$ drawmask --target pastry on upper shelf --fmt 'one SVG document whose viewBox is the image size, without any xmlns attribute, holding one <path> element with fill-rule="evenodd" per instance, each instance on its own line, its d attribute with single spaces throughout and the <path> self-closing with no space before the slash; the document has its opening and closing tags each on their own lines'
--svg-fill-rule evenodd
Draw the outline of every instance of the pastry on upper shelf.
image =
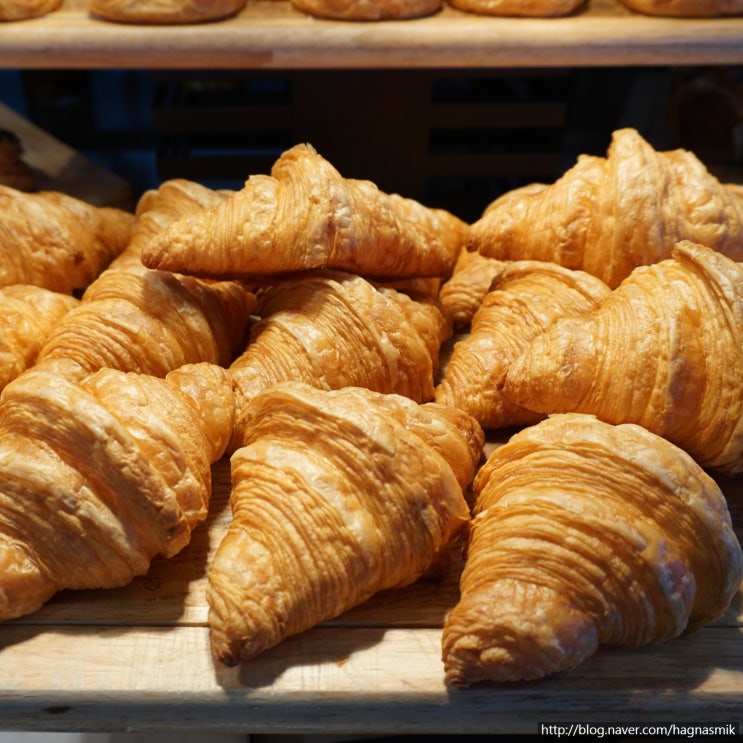
<svg viewBox="0 0 743 743">
<path fill-rule="evenodd" d="M 293 7 L 310 15 L 322 18 L 348 20 L 366 20 L 370 21 L 417 18 L 433 14 L 440 10 L 443 4 L 443 0 L 291 0 Z"/>
<path fill-rule="evenodd" d="M 233 427 L 234 399 L 229 373 L 215 364 L 184 365 L 163 378 L 103 368 L 79 381 L 47 370 L 31 368 L 6 386 L 0 398 L 0 621 L 35 612 L 60 589 L 119 588 L 147 571 L 154 555 L 172 556 L 189 543 L 192 529 L 205 519 L 211 494 L 211 464 L 221 457 Z"/>
<path fill-rule="evenodd" d="M 442 653 L 447 683 L 465 686 L 482 681 L 510 682 L 536 679 L 571 670 L 590 657 L 600 645 L 640 646 L 673 638 L 718 618 L 727 609 L 743 578 L 743 558 L 724 496 L 716 482 L 684 451 L 634 423 L 613 426 L 588 415 L 568 413 L 551 417 L 514 435 L 508 442 L 494 451 L 476 475 L 474 487 L 476 498 L 457 604 L 447 615 L 442 637 Z"/>
<path fill-rule="evenodd" d="M 204 361 L 228 366 L 242 349 L 251 314 L 256 308 L 256 296 L 238 281 L 210 281 L 145 268 L 141 261 L 141 245 L 176 219 L 221 201 L 226 195 L 185 179 L 173 179 L 143 194 L 137 205 L 136 220 L 129 246 L 85 289 L 81 304 L 62 319 L 50 334 L 39 354 L 37 364 L 79 375 L 106 367 L 161 376 L 184 364 Z"/>
<path fill-rule="evenodd" d="M 558 17 L 568 15 L 584 4 L 586 0 L 446 0 L 451 5 L 459 9 L 477 14 L 500 16 L 531 17 Z"/>
<path fill-rule="evenodd" d="M 252 175 L 242 188 L 216 207 L 174 222 L 143 249 L 143 262 L 149 267 L 202 276 L 240 278 L 273 275 L 308 269 L 337 269 L 381 280 L 449 275 L 466 238 L 467 224 L 444 210 L 428 208 L 411 199 L 382 192 L 372 182 L 345 178 L 309 145 L 297 145 L 283 153 L 274 164 L 270 175 Z"/>
<path fill-rule="evenodd" d="M 88 6 L 91 13 L 108 21 L 124 23 L 157 25 L 164 24 L 190 24 L 224 19 L 237 13 L 245 6 L 246 0 L 88 0 Z"/>
<path fill-rule="evenodd" d="M 15 284 L 31 284 L 59 292 L 72 294 L 84 290 L 118 254 L 122 252 L 130 239 L 135 219 L 134 214 L 112 207 L 98 207 L 60 192 L 50 191 L 27 193 L 0 184 L 0 287 Z"/>
<path fill-rule="evenodd" d="M 615 424 L 627 422 L 639 424 L 688 451 L 701 465 L 732 475 L 743 469 L 743 265 L 709 248 L 686 241 L 676 246 L 671 257 L 651 266 L 638 267 L 597 309 L 578 317 L 560 319 L 530 343 L 521 356 L 511 364 L 503 379 L 503 393 L 509 400 L 541 413 L 583 412 Z"/>
<path fill-rule="evenodd" d="M 634 11 L 647 15 L 666 17 L 688 17 L 705 18 L 730 16 L 743 14 L 743 0 L 619 0 L 622 4 Z"/>
<path fill-rule="evenodd" d="M 0 21 L 13 21 L 30 19 L 43 16 L 57 10 L 61 5 L 62 0 L 0 0 Z"/>
<path fill-rule="evenodd" d="M 571 317 L 597 308 L 611 291 L 605 283 L 590 274 L 565 268 L 556 264 L 538 261 L 517 261 L 507 265 L 493 281 L 490 289 L 473 318 L 470 331 L 455 343 L 444 372 L 435 390 L 435 401 L 469 412 L 485 429 L 528 424 L 538 421 L 544 415 L 523 407 L 505 397 L 499 385 L 509 366 L 537 335 L 561 317 Z"/>
<path fill-rule="evenodd" d="M 736 260 L 743 260 L 743 200 L 736 189 L 728 187 L 711 174 L 692 152 L 680 149 L 664 152 L 656 151 L 634 128 L 615 131 L 606 157 L 581 155 L 575 165 L 553 184 L 494 204 L 470 228 L 469 247 L 484 255 L 503 260 L 531 259 L 549 261 L 594 274 L 614 289 L 636 266 L 651 264 L 668 257 L 675 243 L 686 239 L 714 248 Z"/>
<path fill-rule="evenodd" d="M 36 176 L 33 169 L 23 158 L 23 145 L 19 137 L 12 131 L 0 129 L 0 184 L 11 187 L 20 191 L 29 192 L 35 191 L 37 187 Z"/>
<path fill-rule="evenodd" d="M 79 305 L 79 300 L 69 295 L 34 286 L 17 284 L 11 286 L 0 288 L 0 391 L 4 388 L 10 381 L 34 364 L 41 349 L 55 327 L 67 313 Z"/>
<path fill-rule="evenodd" d="M 208 569 L 209 622 L 214 656 L 221 662 L 231 666 L 360 604 L 379 591 L 409 585 L 425 573 L 470 519 L 464 493 L 482 453 L 484 436 L 474 420 L 462 412 L 432 403 L 420 405 L 400 395 L 387 395 L 356 386 L 327 392 L 302 383 L 279 383 L 252 399 L 242 430 L 242 445 L 232 456 L 231 524 Z"/>
<path fill-rule="evenodd" d="M 259 318 L 251 327 L 250 338 L 244 351 L 229 367 L 235 381 L 238 420 L 245 407 L 256 394 L 280 381 L 301 381 L 326 390 L 358 385 L 383 393 L 398 393 L 419 402 L 433 400 L 435 375 L 441 345 L 451 332 L 451 324 L 439 304 L 427 294 L 410 294 L 387 287 L 378 287 L 362 277 L 342 272 L 312 272 L 278 282 L 261 296 L 258 310 Z"/>
</svg>

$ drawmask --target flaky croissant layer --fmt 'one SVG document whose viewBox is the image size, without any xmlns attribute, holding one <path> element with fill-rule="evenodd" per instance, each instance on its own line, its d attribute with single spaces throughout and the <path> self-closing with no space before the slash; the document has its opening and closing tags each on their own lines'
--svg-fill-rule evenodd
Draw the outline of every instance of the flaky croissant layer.
<svg viewBox="0 0 743 743">
<path fill-rule="evenodd" d="M 613 426 L 583 414 L 556 415 L 520 432 L 492 454 L 475 478 L 476 501 L 459 602 L 446 618 L 441 646 L 447 682 L 465 686 L 482 680 L 509 681 L 534 679 L 571 669 L 588 658 L 602 644 L 636 646 L 672 638 L 712 620 L 724 612 L 743 579 L 743 555 L 719 486 L 682 449 L 634 424 Z"/>
<path fill-rule="evenodd" d="M 400 395 L 387 395 L 356 387 L 327 391 L 299 383 L 279 383 L 251 400 L 242 447 L 231 456 L 233 521 L 208 570 L 209 619 L 214 656 L 225 664 L 233 665 L 278 644 L 284 637 L 301 632 L 356 606 L 380 590 L 407 585 L 420 577 L 466 522 L 469 514 L 463 491 L 471 479 L 483 445 L 483 432 L 470 416 L 432 403 L 420 405 Z"/>
</svg>

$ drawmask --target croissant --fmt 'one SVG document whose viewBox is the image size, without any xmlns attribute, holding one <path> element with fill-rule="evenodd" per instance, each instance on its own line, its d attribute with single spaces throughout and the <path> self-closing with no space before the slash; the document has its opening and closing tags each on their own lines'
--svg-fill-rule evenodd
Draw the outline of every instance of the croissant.
<svg viewBox="0 0 743 743">
<path fill-rule="evenodd" d="M 507 262 L 485 257 L 474 251 L 462 250 L 456 262 L 451 276 L 441 284 L 438 294 L 438 299 L 451 319 L 455 328 L 465 328 L 470 325 L 475 314 L 490 289 L 492 281 L 506 266 Z"/>
<path fill-rule="evenodd" d="M 584 4 L 585 0 L 448 0 L 449 4 L 461 10 L 483 15 L 529 17 L 551 17 L 566 16 Z"/>
<path fill-rule="evenodd" d="M 65 194 L 51 191 L 27 193 L 0 184 L 0 211 L 3 215 L 0 225 L 0 287 L 15 284 L 31 284 L 59 292 L 71 294 L 85 289 L 128 243 L 135 219 L 133 214 L 111 207 L 97 207 Z"/>
<path fill-rule="evenodd" d="M 0 620 L 10 619 L 34 612 L 62 588 L 78 589 L 118 587 L 145 573 L 154 555 L 173 556 L 189 542 L 192 529 L 205 518 L 211 491 L 211 463 L 221 457 L 233 427 L 234 400 L 229 372 L 213 364 L 185 365 L 163 379 L 105 368 L 80 380 L 33 367 L 4 387 L 0 405 Z"/>
<path fill-rule="evenodd" d="M 292 0 L 292 6 L 313 16 L 324 18 L 348 20 L 368 20 L 372 21 L 396 19 L 400 20 L 421 17 L 436 13 L 442 6 L 444 0 Z"/>
<path fill-rule="evenodd" d="M 743 469 L 743 339 L 743 266 L 714 250 L 686 241 L 676 246 L 670 258 L 652 266 L 639 267 L 596 310 L 581 317 L 562 319 L 536 338 L 506 372 L 502 389 L 506 398 L 542 413 L 565 412 L 590 413 L 610 423 L 635 422 L 683 448 L 703 465 L 731 475 Z"/>
<path fill-rule="evenodd" d="M 192 182 L 177 178 L 143 194 L 137 206 L 136 221 L 129 246 L 84 291 L 81 304 L 58 323 L 39 352 L 37 364 L 74 374 L 82 374 L 106 367 L 161 376 L 184 364 L 206 361 L 228 367 L 242 347 L 250 317 L 256 306 L 256 296 L 244 286 L 233 281 L 213 282 L 145 268 L 141 262 L 141 245 L 177 218 L 217 203 L 227 196 Z"/>
<path fill-rule="evenodd" d="M 638 646 L 670 639 L 719 617 L 729 605 L 743 578 L 743 557 L 724 498 L 716 482 L 681 449 L 635 424 L 610 425 L 586 414 L 557 414 L 520 432 L 491 454 L 473 482 L 476 498 L 458 604 L 446 616 L 442 638 L 442 655 L 448 684 L 466 686 L 481 681 L 533 680 L 575 668 L 603 645 Z"/>
<path fill-rule="evenodd" d="M 242 430 L 243 444 L 231 457 L 233 521 L 208 568 L 209 621 L 213 654 L 223 664 L 234 665 L 359 604 L 380 590 L 408 585 L 422 575 L 468 520 L 468 507 L 463 494 L 481 454 L 484 437 L 476 422 L 464 413 L 430 403 L 420 405 L 407 398 L 354 387 L 327 392 L 302 383 L 280 383 L 253 398 Z"/>
<path fill-rule="evenodd" d="M 0 390 L 34 363 L 46 339 L 51 334 L 54 327 L 68 312 L 79 305 L 79 300 L 69 295 L 51 291 L 40 287 L 19 284 L 0 288 Z"/>
<path fill-rule="evenodd" d="M 676 242 L 687 239 L 714 248 L 736 260 L 743 260 L 743 199 L 710 173 L 693 153 L 680 149 L 658 153 L 634 129 L 621 129 L 614 132 L 606 158 L 582 155 L 574 166 L 552 185 L 508 199 L 488 210 L 470 228 L 468 247 L 490 257 L 506 260 L 534 259 L 553 262 L 594 274 L 614 289 L 636 266 L 652 264 L 667 258 Z"/>
<path fill-rule="evenodd" d="M 512 402 L 504 396 L 499 384 L 508 367 L 528 345 L 529 341 L 546 329 L 559 318 L 578 315 L 598 307 L 611 291 L 600 279 L 581 271 L 574 271 L 555 264 L 535 261 L 519 261 L 508 264 L 493 281 L 489 291 L 473 318 L 470 332 L 454 344 L 446 369 L 435 390 L 435 401 L 457 407 L 469 413 L 486 429 L 535 423 L 542 415 Z"/>
<path fill-rule="evenodd" d="M 739 0 L 619 0 L 622 4 L 631 9 L 640 13 L 653 16 L 703 18 L 732 16 L 743 14 L 743 2 Z"/>
<path fill-rule="evenodd" d="M 260 319 L 252 325 L 247 347 L 229 367 L 235 381 L 238 415 L 255 395 L 279 381 L 299 381 L 326 389 L 354 386 L 365 387 L 378 392 L 402 394 L 418 402 L 433 400 L 434 380 L 441 345 L 451 332 L 450 322 L 436 300 L 425 294 L 411 295 L 386 287 L 377 287 L 362 277 L 341 272 L 326 271 L 307 274 L 277 283 L 261 297 L 259 309 Z"/>
<path fill-rule="evenodd" d="M 23 159 L 24 150 L 22 140 L 13 132 L 6 129 L 0 129 L 0 184 L 25 192 L 31 192 L 37 190 L 37 181 L 34 169 Z M 2 13 L 0 9 L 0 20 L 2 20 Z"/>
<path fill-rule="evenodd" d="M 89 0 L 88 5 L 91 13 L 105 20 L 114 22 L 151 25 L 168 24 L 190 24 L 223 19 L 239 12 L 247 4 L 245 0 Z"/>
<path fill-rule="evenodd" d="M 270 175 L 252 175 L 240 190 L 216 207 L 174 222 L 143 249 L 142 260 L 148 267 L 201 276 L 241 278 L 278 274 L 300 270 L 324 268 L 341 270 L 377 279 L 444 276 L 450 273 L 466 237 L 467 225 L 447 211 L 428 208 L 413 200 L 382 192 L 371 182 L 343 178 L 336 169 L 309 145 L 298 145 L 283 153 L 274 164 Z"/>
<path fill-rule="evenodd" d="M 25 20 L 40 17 L 57 10 L 60 7 L 62 0 L 0 0 L 0 21 L 12 21 Z"/>
</svg>

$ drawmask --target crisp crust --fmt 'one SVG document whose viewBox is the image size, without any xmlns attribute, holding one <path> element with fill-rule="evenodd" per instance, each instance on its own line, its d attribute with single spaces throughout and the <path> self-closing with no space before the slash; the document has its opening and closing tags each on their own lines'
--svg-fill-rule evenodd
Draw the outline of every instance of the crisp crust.
<svg viewBox="0 0 743 743">
<path fill-rule="evenodd" d="M 431 15 L 442 8 L 443 0 L 292 0 L 292 4 L 295 8 L 311 15 L 323 18 L 350 20 L 378 20 L 409 19 Z"/>
<path fill-rule="evenodd" d="M 239 12 L 245 6 L 245 0 L 89 0 L 89 8 L 92 13 L 110 21 L 126 23 L 155 24 L 185 24 L 202 22 L 224 18 Z"/>
</svg>

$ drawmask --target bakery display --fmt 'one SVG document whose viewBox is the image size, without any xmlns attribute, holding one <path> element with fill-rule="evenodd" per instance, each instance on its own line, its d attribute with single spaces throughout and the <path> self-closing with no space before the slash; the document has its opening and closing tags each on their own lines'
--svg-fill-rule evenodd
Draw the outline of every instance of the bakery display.
<svg viewBox="0 0 743 743">
<path fill-rule="evenodd" d="M 446 0 L 450 5 L 461 10 L 483 15 L 543 18 L 566 16 L 580 8 L 587 0 Z"/>
<path fill-rule="evenodd" d="M 637 268 L 596 310 L 575 318 L 560 319 L 530 343 L 521 356 L 512 363 L 504 376 L 503 391 L 506 398 L 543 413 L 570 412 L 590 413 L 610 423 L 634 422 L 664 437 L 690 453 L 701 465 L 732 475 L 743 470 L 743 396 L 739 390 L 743 360 L 743 265 L 712 249 L 686 241 L 675 246 L 672 257 L 652 266 Z"/>
<path fill-rule="evenodd" d="M 532 192 L 519 193 L 491 206 L 470 228 L 469 246 L 484 255 L 503 260 L 530 259 L 549 261 L 594 274 L 614 288 L 637 266 L 654 263 L 667 257 L 675 244 L 684 239 L 707 245 L 737 260 L 743 260 L 743 202 L 736 188 L 729 188 L 709 172 L 693 153 L 685 150 L 658 152 L 635 130 L 625 128 L 614 132 L 606 157 L 584 155 L 559 179 L 545 188 L 540 186 Z"/>
<path fill-rule="evenodd" d="M 300 383 L 281 383 L 254 397 L 240 426 L 242 445 L 231 458 L 233 520 L 208 569 L 209 619 L 213 652 L 221 662 L 232 666 L 278 644 L 281 640 L 338 615 L 385 589 L 409 585 L 422 575 L 468 520 L 469 512 L 464 493 L 480 457 L 484 436 L 475 422 L 464 413 L 431 403 L 422 406 L 402 396 L 386 395 L 354 386 L 330 392 Z"/>
<path fill-rule="evenodd" d="M 487 430 L 536 422 L 543 415 L 513 402 L 502 393 L 501 381 L 510 366 L 528 346 L 529 342 L 561 317 L 571 317 L 598 308 L 611 291 L 600 279 L 581 271 L 574 271 L 552 263 L 533 261 L 517 261 L 506 265 L 494 280 L 471 321 L 470 331 L 454 344 L 446 368 L 435 390 L 436 401 L 468 412 Z"/>
<path fill-rule="evenodd" d="M 0 616 L 4 621 L 35 611 L 63 588 L 83 589 L 120 587 L 146 572 L 154 555 L 172 556 L 188 544 L 192 529 L 206 517 L 211 490 L 211 464 L 221 456 L 231 431 L 234 409 L 231 382 L 226 371 L 215 364 L 186 365 L 170 373 L 165 379 L 104 368 L 78 381 L 60 373 L 30 368 L 5 387 L 0 402 Z"/>
<path fill-rule="evenodd" d="M 59 591 L 127 586 L 157 560 L 162 577 L 209 514 L 214 467 L 229 466 L 222 494 L 230 504 L 205 530 L 195 570 L 218 677 L 329 620 L 338 620 L 388 591 L 415 586 L 441 560 L 457 570 L 457 594 L 426 627 L 441 630 L 441 680 L 452 686 L 543 678 L 578 667 L 604 644 L 644 645 L 678 637 L 718 618 L 740 588 L 743 562 L 723 492 L 703 467 L 725 477 L 741 471 L 741 266 L 734 252 L 741 189 L 717 183 L 689 153 L 654 153 L 635 131 L 616 132 L 609 158 L 582 157 L 571 185 L 537 183 L 502 194 L 472 226 L 451 214 L 342 176 L 307 143 L 283 152 L 268 175 L 251 175 L 239 190 L 213 190 L 184 179 L 169 180 L 142 195 L 133 213 L 87 205 L 58 193 L 0 192 L 11 207 L 0 234 L 7 244 L 9 295 L 23 290 L 11 256 L 38 267 L 33 291 L 61 295 L 67 306 L 45 313 L 48 326 L 0 394 L 0 620 L 49 609 Z M 661 233 L 715 237 L 705 242 L 659 239 L 642 258 L 627 259 L 629 223 L 637 228 L 630 247 Z M 626 193 L 605 202 L 583 186 L 629 177 Z M 551 251 L 519 257 L 542 234 Z M 613 164 L 617 153 L 628 151 L 633 170 Z M 495 245 L 520 247 L 500 254 L 483 241 L 497 233 Z M 655 204 L 664 222 L 641 221 Z M 659 179 L 669 196 L 661 204 L 653 195 Z"/>
<path fill-rule="evenodd" d="M 345 178 L 308 143 L 285 150 L 273 165 L 270 175 L 252 175 L 241 189 L 219 205 L 202 213 L 176 221 L 143 248 L 142 259 L 147 267 L 211 277 L 243 278 L 262 277 L 309 269 L 337 269 L 376 279 L 392 279 L 448 276 L 466 239 L 467 225 L 452 214 L 394 194 L 386 194 L 369 181 Z"/>
<path fill-rule="evenodd" d="M 491 455 L 475 477 L 476 501 L 459 601 L 447 617 L 441 642 L 447 682 L 466 686 L 483 680 L 510 681 L 533 680 L 575 668 L 604 644 L 637 646 L 674 638 L 723 614 L 743 579 L 743 556 L 720 488 L 692 458 L 669 442 L 632 423 L 613 426 L 588 415 L 572 413 L 553 416 L 518 433 Z"/>
<path fill-rule="evenodd" d="M 427 16 L 435 13 L 440 10 L 443 5 L 443 0 L 291 0 L 291 5 L 295 8 L 312 16 L 331 19 L 358 21 L 403 20 Z"/>
<path fill-rule="evenodd" d="M 236 14 L 245 6 L 245 0 L 88 0 L 89 11 L 95 16 L 108 21 L 123 23 L 150 25 L 179 24 L 193 24 L 224 19 Z"/>
</svg>

